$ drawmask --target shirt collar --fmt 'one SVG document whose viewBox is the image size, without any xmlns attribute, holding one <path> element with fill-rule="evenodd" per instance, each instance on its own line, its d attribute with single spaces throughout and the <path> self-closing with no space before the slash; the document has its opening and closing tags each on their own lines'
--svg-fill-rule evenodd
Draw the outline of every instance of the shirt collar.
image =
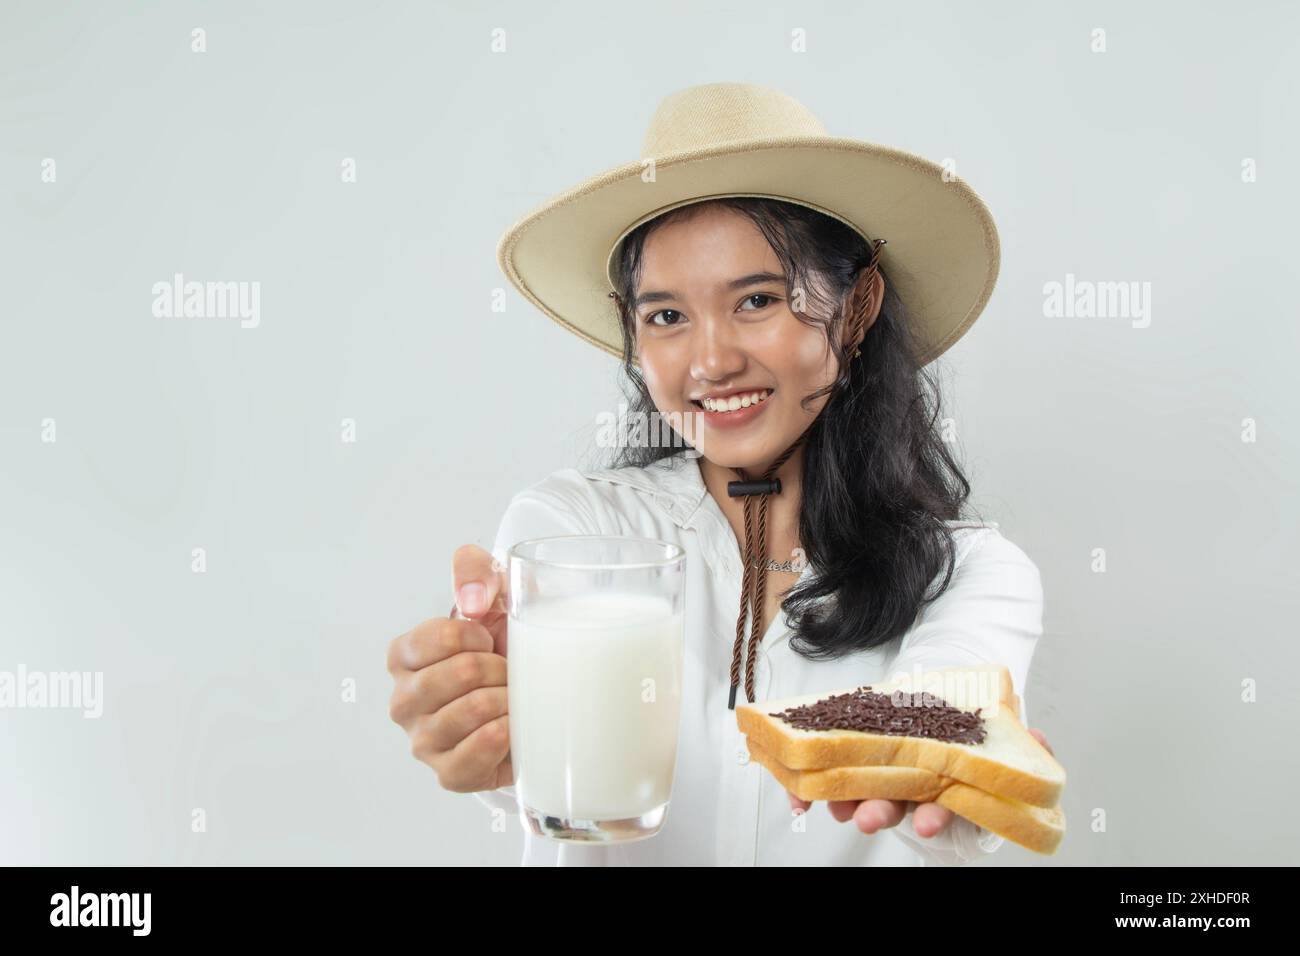
<svg viewBox="0 0 1300 956">
<path fill-rule="evenodd" d="M 691 524 L 708 493 L 699 466 L 698 456 L 689 458 L 685 451 L 660 459 L 643 468 L 595 469 L 581 471 L 586 477 L 631 487 L 654 495 L 658 504 L 670 515 L 678 526 L 686 527 Z"/>
<path fill-rule="evenodd" d="M 684 451 L 656 461 L 642 468 L 599 469 L 581 471 L 586 477 L 632 487 L 655 496 L 656 503 L 666 511 L 680 528 L 696 528 L 700 516 L 706 514 L 713 519 L 712 524 L 718 533 L 733 541 L 729 554 L 739 564 L 742 542 L 738 540 L 717 504 L 710 499 L 699 465 L 699 456 L 687 457 Z M 801 578 L 816 573 L 811 561 L 804 568 Z"/>
</svg>

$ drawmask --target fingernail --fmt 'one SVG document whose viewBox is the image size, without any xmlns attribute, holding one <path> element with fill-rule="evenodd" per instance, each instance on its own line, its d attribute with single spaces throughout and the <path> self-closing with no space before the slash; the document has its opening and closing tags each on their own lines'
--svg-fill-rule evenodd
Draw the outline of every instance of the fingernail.
<svg viewBox="0 0 1300 956">
<path fill-rule="evenodd" d="M 463 613 L 468 614 L 482 613 L 484 601 L 484 586 L 480 583 L 467 583 L 460 588 L 458 594 L 458 605 Z"/>
</svg>

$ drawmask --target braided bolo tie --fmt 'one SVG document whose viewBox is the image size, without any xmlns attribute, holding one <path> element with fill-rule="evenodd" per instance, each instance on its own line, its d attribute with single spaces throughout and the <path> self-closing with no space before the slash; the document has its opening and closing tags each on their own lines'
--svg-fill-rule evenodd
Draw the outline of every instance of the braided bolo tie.
<svg viewBox="0 0 1300 956">
<path fill-rule="evenodd" d="M 774 475 L 804 442 L 807 435 L 807 429 L 769 466 L 761 479 L 752 479 L 743 468 L 733 468 L 741 480 L 728 482 L 729 497 L 743 497 L 745 534 L 741 604 L 737 621 L 730 675 L 731 682 L 728 709 L 734 710 L 740 675 L 740 666 L 747 607 L 752 631 L 746 653 L 745 690 L 748 702 L 755 703 L 754 684 L 755 649 L 765 630 L 763 618 L 766 584 L 766 567 L 761 562 L 766 552 L 766 523 L 769 495 L 781 493 L 781 481 Z M 852 328 L 851 343 L 845 362 L 851 362 L 859 355 L 867 316 L 873 308 L 874 277 L 877 273 L 880 250 L 887 240 L 873 240 L 870 261 L 860 272 L 849 298 L 848 311 Z M 615 293 L 609 294 L 621 303 L 621 298 Z"/>
</svg>

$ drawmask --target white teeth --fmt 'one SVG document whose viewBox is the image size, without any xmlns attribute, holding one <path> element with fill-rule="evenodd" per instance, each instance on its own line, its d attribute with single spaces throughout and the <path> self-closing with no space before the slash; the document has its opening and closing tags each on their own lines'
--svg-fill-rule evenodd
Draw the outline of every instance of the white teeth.
<svg viewBox="0 0 1300 956">
<path fill-rule="evenodd" d="M 703 398 L 700 403 L 708 410 L 715 411 L 734 411 L 763 401 L 771 394 L 770 390 L 762 390 L 762 391 L 740 395 L 735 395 L 722 399 Z"/>
</svg>

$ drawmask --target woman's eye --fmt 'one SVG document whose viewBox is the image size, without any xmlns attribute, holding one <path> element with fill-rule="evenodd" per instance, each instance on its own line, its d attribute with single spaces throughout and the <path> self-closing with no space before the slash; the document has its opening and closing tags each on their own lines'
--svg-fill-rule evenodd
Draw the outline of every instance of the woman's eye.
<svg viewBox="0 0 1300 956">
<path fill-rule="evenodd" d="M 661 325 L 653 320 L 659 316 L 673 315 L 680 316 L 679 312 L 670 309 L 668 310 L 661 310 L 647 316 L 645 320 L 646 324 L 657 325 Z M 677 323 L 670 323 L 668 327 Z M 666 327 L 662 325 L 659 327 Z"/>
<path fill-rule="evenodd" d="M 764 308 L 776 299 L 774 296 L 759 293 L 751 295 L 744 300 L 747 303 L 751 302 L 756 299 L 765 301 L 760 302 L 754 309 L 742 309 L 748 311 L 755 311 Z"/>
</svg>

